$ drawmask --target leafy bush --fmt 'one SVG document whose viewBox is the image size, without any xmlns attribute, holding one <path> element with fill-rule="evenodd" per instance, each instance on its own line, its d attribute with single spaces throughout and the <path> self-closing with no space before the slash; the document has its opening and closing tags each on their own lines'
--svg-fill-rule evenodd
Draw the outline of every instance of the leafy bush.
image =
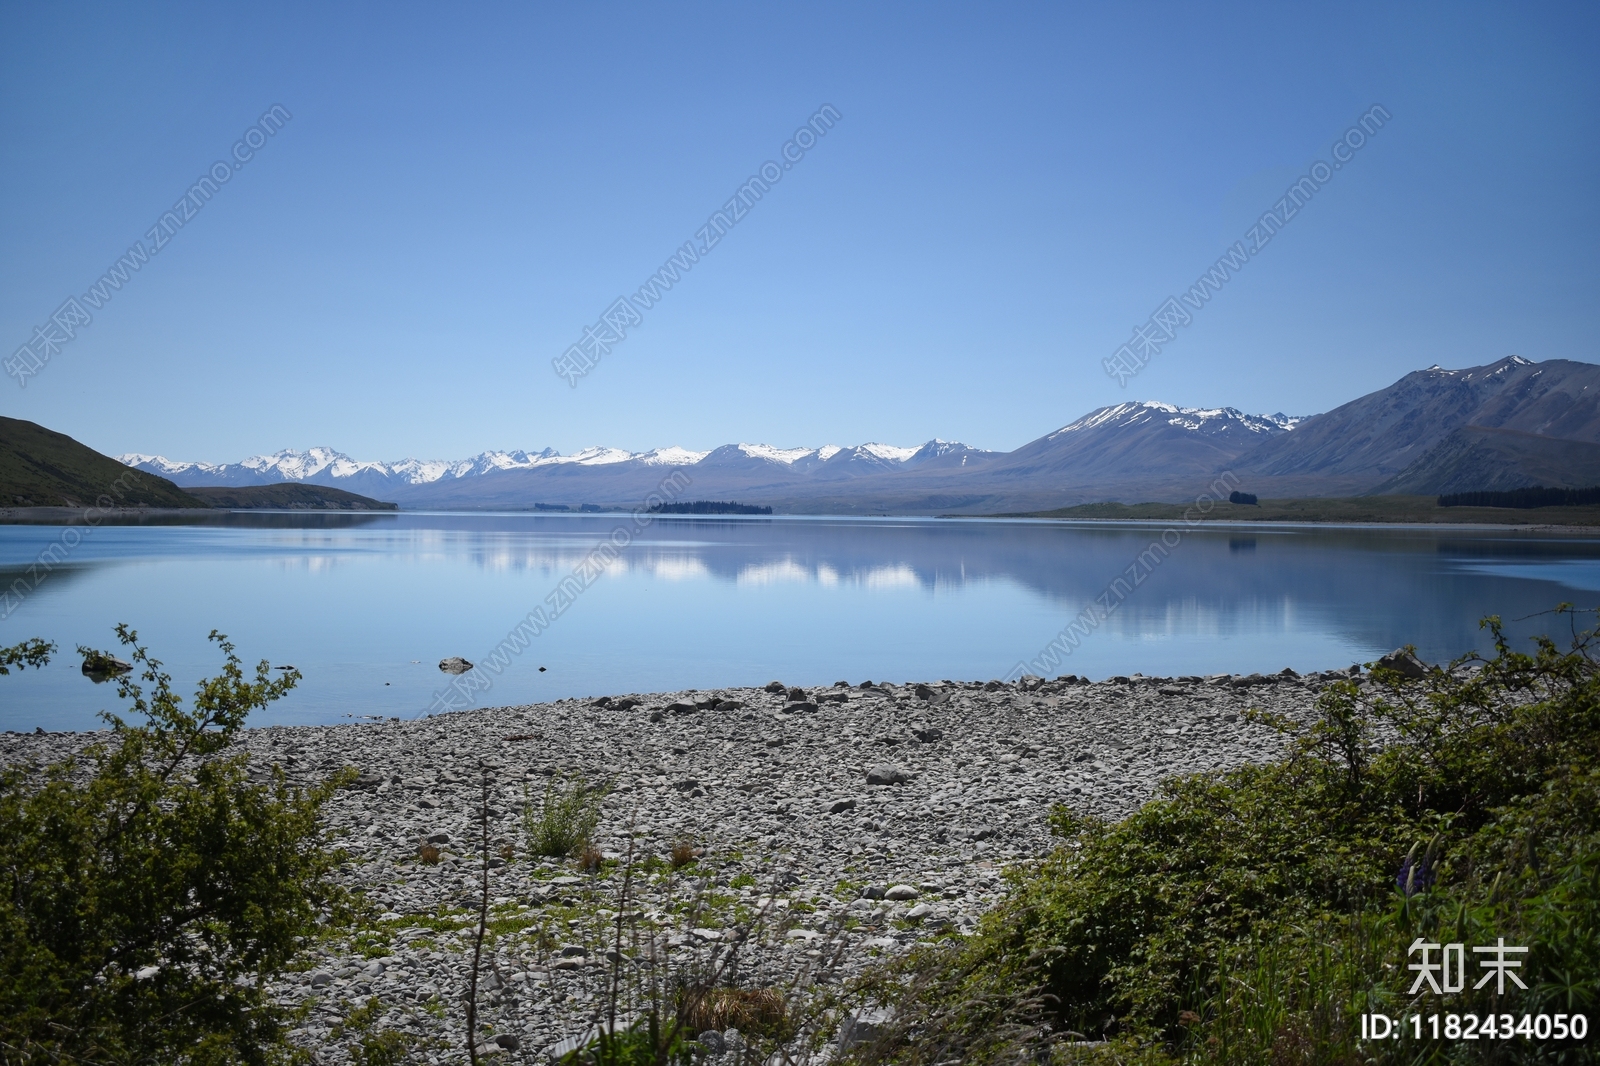
<svg viewBox="0 0 1600 1066">
<path fill-rule="evenodd" d="M 266 996 L 265 984 L 294 958 L 320 916 L 341 902 L 328 876 L 341 856 L 324 846 L 318 813 L 340 778 L 309 790 L 290 788 L 280 772 L 267 784 L 249 783 L 245 756 L 228 753 L 248 714 L 285 695 L 299 678 L 293 670 L 274 680 L 263 660 L 248 681 L 227 638 L 211 633 L 225 658 L 221 673 L 200 683 L 189 711 L 172 691 L 169 678 L 124 625 L 116 630 L 151 689 L 148 696 L 131 674 L 119 679 L 119 693 L 143 721 L 135 726 L 107 712 L 111 735 L 74 758 L 46 767 L 9 767 L 0 773 L 0 869 L 7 890 L 0 900 L 0 1059 L 7 1063 L 62 1062 L 267 1063 L 291 1057 L 281 1040 L 284 1015 Z"/>
<path fill-rule="evenodd" d="M 591 785 L 579 777 L 563 778 L 552 776 L 547 782 L 541 801 L 536 808 L 530 797 L 526 800 L 524 810 L 524 826 L 530 852 L 535 855 L 558 858 L 579 855 L 591 840 L 599 822 L 601 805 L 608 791 L 605 786 Z"/>
<path fill-rule="evenodd" d="M 1035 868 L 1013 874 L 1013 893 L 969 941 L 930 948 L 873 976 L 856 994 L 898 1005 L 898 1020 L 881 1039 L 855 1050 L 857 1060 L 913 1063 L 1009 1057 L 1022 1050 L 1069 1052 L 1071 1040 L 1113 1038 L 1096 1053 L 1130 1061 L 1299 1062 L 1411 1061 L 1426 1050 L 1410 1042 L 1357 1046 L 1360 1013 L 1593 1011 L 1600 1002 L 1600 681 L 1594 633 L 1576 634 L 1568 652 L 1541 638 L 1533 655 L 1512 652 L 1492 617 L 1496 654 L 1486 662 L 1474 654 L 1414 682 L 1379 667 L 1372 683 L 1338 682 L 1318 698 L 1319 717 L 1276 763 L 1169 781 L 1160 795 L 1121 823 L 1106 823 L 1059 808 L 1053 823 L 1064 844 Z M 1527 992 L 1467 992 L 1445 1003 L 1408 997 L 1407 948 L 1418 935 L 1437 942 L 1529 945 Z M 1451 1062 L 1533 1053 L 1529 1045 L 1432 1045 Z M 1548 1046 L 1539 1061 L 1581 1060 L 1587 1048 Z"/>
<path fill-rule="evenodd" d="M 48 663 L 50 655 L 55 651 L 55 645 L 36 638 L 11 646 L 0 649 L 0 676 L 9 675 L 11 666 L 22 670 L 29 667 L 41 668 Z"/>
</svg>

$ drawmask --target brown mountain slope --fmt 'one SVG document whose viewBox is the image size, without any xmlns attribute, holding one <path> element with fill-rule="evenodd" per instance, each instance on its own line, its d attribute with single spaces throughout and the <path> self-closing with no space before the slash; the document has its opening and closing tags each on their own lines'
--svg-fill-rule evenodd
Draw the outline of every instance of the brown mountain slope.
<svg viewBox="0 0 1600 1066">
<path fill-rule="evenodd" d="M 1559 359 L 1535 363 L 1513 356 L 1485 366 L 1456 370 L 1434 367 L 1408 374 L 1393 385 L 1309 419 L 1290 432 L 1266 441 L 1239 458 L 1238 469 L 1259 476 L 1342 475 L 1369 479 L 1374 486 L 1399 474 L 1459 427 L 1473 425 L 1600 443 L 1600 366 Z"/>
<path fill-rule="evenodd" d="M 1581 488 L 1600 485 L 1600 444 L 1480 426 L 1463 426 L 1454 431 L 1419 460 L 1373 490 L 1374 494 L 1439 494 L 1478 491 L 1501 491 L 1538 485 L 1557 488 Z"/>
</svg>

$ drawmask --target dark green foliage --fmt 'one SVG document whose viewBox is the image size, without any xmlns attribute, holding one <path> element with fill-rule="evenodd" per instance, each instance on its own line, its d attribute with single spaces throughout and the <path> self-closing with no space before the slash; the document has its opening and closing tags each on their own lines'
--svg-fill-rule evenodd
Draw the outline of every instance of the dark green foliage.
<svg viewBox="0 0 1600 1066">
<path fill-rule="evenodd" d="M 1592 506 L 1600 503 L 1600 486 L 1582 489 L 1565 489 L 1535 486 L 1507 491 L 1478 491 L 1439 495 L 1437 502 L 1440 507 L 1472 506 L 1476 507 L 1533 508 L 1556 506 Z"/>
<path fill-rule="evenodd" d="M 32 638 L 16 645 L 0 648 L 0 676 L 8 676 L 11 668 L 24 669 L 28 667 L 41 668 L 49 663 L 50 656 L 56 651 L 56 645 L 38 638 Z"/>
<path fill-rule="evenodd" d="M 693 1061 L 691 1044 L 680 1022 L 672 1021 L 663 1024 L 658 1012 L 652 1012 L 627 1028 L 617 1026 L 614 1032 L 608 1027 L 602 1027 L 594 1039 L 584 1048 L 568 1053 L 560 1062 L 560 1066 L 581 1066 L 585 1063 L 592 1063 L 596 1066 L 691 1066 Z"/>
<path fill-rule="evenodd" d="M 1254 506 L 1258 505 L 1258 498 L 1256 494 L 1242 492 L 1237 490 L 1230 493 L 1228 499 L 1230 503 L 1238 505 L 1245 505 Z"/>
<path fill-rule="evenodd" d="M 1440 508 L 1437 496 L 1387 495 L 1380 496 L 1295 498 L 1258 500 L 1257 505 L 1238 505 L 1220 501 L 1202 515 L 1196 505 L 1148 502 L 1131 504 L 1108 502 L 1086 504 L 1040 512 L 1002 514 L 993 517 L 1021 517 L 1090 520 L 1245 522 L 1383 523 L 1506 523 L 1505 510 L 1485 507 Z M 1591 526 L 1600 525 L 1600 505 L 1545 508 L 1538 516 L 1540 524 Z"/>
<path fill-rule="evenodd" d="M 382 1002 L 373 996 L 366 1004 L 350 1011 L 342 1025 L 334 1027 L 333 1037 L 337 1039 L 347 1034 L 359 1036 L 359 1041 L 349 1050 L 352 1066 L 398 1066 L 411 1060 L 413 1050 L 418 1048 L 420 1041 L 409 1034 L 376 1027 L 383 1012 Z"/>
<path fill-rule="evenodd" d="M 111 737 L 63 763 L 46 767 L 9 767 L 0 776 L 0 879 L 0 1063 L 266 1063 L 290 1057 L 280 1041 L 283 1017 L 261 988 L 288 964 L 339 897 L 327 878 L 340 856 L 324 847 L 318 809 L 342 778 L 308 791 L 287 786 L 280 772 L 264 785 L 249 782 L 245 758 L 228 750 L 248 714 L 287 694 L 299 678 L 294 670 L 274 680 L 264 660 L 248 680 L 230 642 L 213 632 L 225 661 L 219 675 L 201 682 L 189 710 L 171 690 L 169 678 L 125 626 L 117 631 L 149 692 L 128 674 L 118 684 L 140 725 L 106 713 Z"/>
<path fill-rule="evenodd" d="M 739 515 L 769 515 L 773 514 L 771 506 L 746 505 L 734 502 L 708 501 L 659 503 L 650 509 L 650 513 L 700 515 L 732 514 Z"/>
<path fill-rule="evenodd" d="M 24 506 L 101 507 L 131 507 L 202 508 L 208 506 L 169 481 L 141 471 L 135 471 L 61 433 L 54 432 L 29 421 L 0 417 L 0 507 Z"/>
<path fill-rule="evenodd" d="M 1020 1050 L 1080 1037 L 1115 1037 L 1100 1053 L 1127 1061 L 1304 1062 L 1413 1061 L 1422 1047 L 1357 1045 L 1360 1013 L 1373 1011 L 1594 1012 L 1600 1007 L 1600 678 L 1594 633 L 1575 634 L 1570 652 L 1543 638 L 1532 656 L 1511 651 L 1492 617 L 1497 654 L 1486 662 L 1473 655 L 1414 682 L 1379 668 L 1371 685 L 1341 681 L 1319 698 L 1319 716 L 1277 763 L 1175 780 L 1130 818 L 1111 825 L 1058 808 L 1053 822 L 1064 844 L 1038 867 L 1013 875 L 1014 892 L 969 941 L 928 949 L 861 988 L 862 995 L 899 1001 L 900 1022 L 886 1040 L 856 1053 L 859 1060 L 913 1063 L 1008 1057 Z M 1419 934 L 1437 942 L 1528 945 L 1529 990 L 1492 1003 L 1488 992 L 1411 1003 L 1406 949 Z M 1527 1045 L 1458 1044 L 1439 1052 L 1460 1060 L 1531 1061 Z"/>
</svg>

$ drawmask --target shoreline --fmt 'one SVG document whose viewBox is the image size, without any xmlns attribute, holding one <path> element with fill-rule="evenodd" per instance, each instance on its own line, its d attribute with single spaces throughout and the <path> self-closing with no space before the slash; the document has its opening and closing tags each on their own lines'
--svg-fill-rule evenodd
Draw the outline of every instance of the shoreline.
<svg viewBox="0 0 1600 1066">
<path fill-rule="evenodd" d="M 92 524 L 83 517 L 90 508 L 42 507 L 0 507 L 0 525 L 121 525 L 242 515 L 307 516 L 404 516 L 408 515 L 521 516 L 593 519 L 631 513 L 625 510 L 586 512 L 484 509 L 478 510 L 400 509 L 248 508 L 120 508 L 101 513 Z M 1592 535 L 1600 532 L 1600 524 L 1565 524 L 1558 522 L 1431 521 L 1402 519 L 1365 521 L 1335 518 L 1230 518 L 1200 518 L 1189 529 L 1374 529 L 1511 532 Z M 1084 517 L 1020 513 L 981 515 L 943 514 L 799 514 L 735 515 L 653 514 L 652 521 L 757 520 L 792 519 L 809 520 L 976 521 L 1146 528 L 1165 528 L 1183 520 L 1179 517 L 1114 516 Z"/>
<path fill-rule="evenodd" d="M 353 765 L 362 780 L 330 801 L 325 816 L 351 855 L 339 878 L 371 904 L 356 942 L 340 937 L 313 946 L 305 971 L 285 974 L 273 990 L 281 1003 L 312 1008 L 294 1040 L 310 1049 L 343 1046 L 333 1032 L 349 1008 L 379 998 L 385 1027 L 443 1043 L 427 1061 L 446 1062 L 463 1051 L 459 996 L 465 986 L 479 865 L 466 841 L 476 839 L 479 766 L 491 772 L 491 850 L 511 843 L 514 857 L 491 870 L 492 916 L 502 931 L 484 957 L 490 990 L 479 1005 L 482 1018 L 524 1051 L 541 1051 L 584 1031 L 603 994 L 606 918 L 617 906 L 618 874 L 583 875 L 569 864 L 527 857 L 518 821 L 526 792 L 538 795 L 551 775 L 576 773 L 613 784 L 594 843 L 609 857 L 661 855 L 680 841 L 704 850 L 679 880 L 712 904 L 666 930 L 678 956 L 709 951 L 765 898 L 776 920 L 744 949 L 749 983 L 806 989 L 836 983 L 933 935 L 963 934 L 1005 893 L 1004 867 L 1041 858 L 1052 846 L 1046 817 L 1056 802 L 1109 819 L 1124 816 L 1153 794 L 1161 778 L 1270 760 L 1282 750 L 1283 737 L 1243 715 L 1251 707 L 1303 721 L 1336 673 L 956 683 L 813 689 L 801 700 L 763 689 L 739 688 L 628 695 L 456 712 L 412 721 L 248 729 L 239 745 L 263 779 L 274 764 L 300 784 Z M 105 733 L 0 735 L 0 762 L 59 758 Z M 670 887 L 640 889 L 650 914 L 671 914 Z M 437 866 L 417 861 L 424 838 L 444 852 Z M 872 896 L 895 885 L 914 894 L 895 902 Z M 317 1061 L 346 1061 L 335 1049 Z"/>
</svg>

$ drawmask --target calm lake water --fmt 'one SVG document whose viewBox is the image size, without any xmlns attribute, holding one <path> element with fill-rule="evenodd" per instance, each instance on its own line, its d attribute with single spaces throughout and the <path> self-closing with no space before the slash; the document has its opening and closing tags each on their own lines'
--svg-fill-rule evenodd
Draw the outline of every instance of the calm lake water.
<svg viewBox="0 0 1600 1066">
<path fill-rule="evenodd" d="M 307 515 L 253 513 L 174 524 L 108 525 L 90 530 L 0 624 L 0 646 L 38 635 L 63 649 L 51 667 L 0 678 L 0 730 L 91 728 L 97 711 L 119 707 L 114 686 L 81 677 L 76 645 L 114 649 L 113 624 L 129 622 L 186 693 L 220 661 L 204 638 L 213 627 L 230 635 L 247 663 L 293 664 L 305 675 L 300 687 L 252 724 L 325 722 L 422 715 L 449 680 L 436 666 L 447 655 L 481 661 L 627 516 L 447 514 Z M 761 684 L 775 678 L 809 687 L 844 680 L 990 679 L 1033 657 L 1159 535 L 1163 526 L 920 519 L 661 518 L 642 532 L 475 700 L 481 706 L 581 695 Z M 1344 667 L 1412 642 L 1427 659 L 1447 658 L 1485 644 L 1476 622 L 1485 614 L 1524 619 L 1562 602 L 1600 604 L 1600 537 L 1476 530 L 1273 527 L 1193 531 L 1055 671 L 1099 678 L 1115 674 L 1178 675 Z M 60 526 L 0 526 L 0 588 L 12 586 L 64 534 Z M 1520 642 L 1550 622 L 1536 618 L 1510 625 Z"/>
</svg>

